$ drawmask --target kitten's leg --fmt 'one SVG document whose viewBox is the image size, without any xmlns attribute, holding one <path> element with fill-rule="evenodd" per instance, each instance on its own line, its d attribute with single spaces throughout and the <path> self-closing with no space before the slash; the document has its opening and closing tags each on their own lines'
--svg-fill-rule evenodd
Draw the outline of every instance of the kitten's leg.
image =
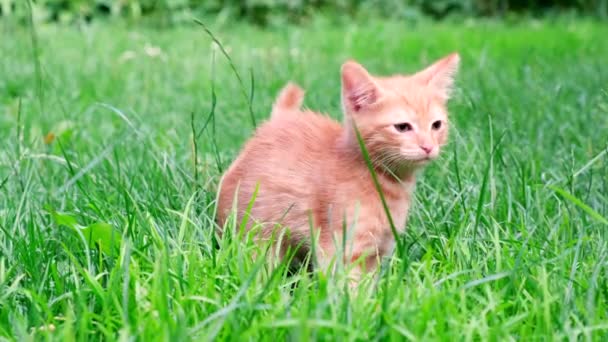
<svg viewBox="0 0 608 342">
<path fill-rule="evenodd" d="M 376 271 L 380 263 L 380 257 L 376 252 L 372 252 L 366 251 L 365 254 L 354 254 L 351 260 L 350 264 L 347 265 L 349 271 L 348 274 L 351 282 L 358 284 L 360 281 L 366 274 L 373 273 Z"/>
<path fill-rule="evenodd" d="M 315 266 L 322 271 L 327 274 L 333 273 L 337 261 L 336 258 L 336 249 L 334 244 L 330 241 L 320 240 L 315 244 L 314 249 L 310 251 L 314 253 L 315 261 Z"/>
<path fill-rule="evenodd" d="M 315 251 L 316 263 L 317 268 L 328 274 L 334 270 L 339 263 L 346 271 L 350 288 L 356 288 L 361 280 L 366 274 L 375 272 L 378 267 L 381 257 L 376 240 L 368 236 L 354 239 L 349 245 L 340 247 L 336 245 L 336 241 L 340 241 L 340 238 L 333 241 L 321 240 L 317 243 Z M 347 250 L 343 251 L 344 247 Z"/>
<path fill-rule="evenodd" d="M 375 234 L 364 228 L 360 233 L 355 235 L 351 247 L 345 259 L 349 272 L 349 277 L 352 285 L 357 285 L 366 274 L 374 274 L 380 264 L 382 257 L 386 255 L 387 251 L 391 250 L 392 240 L 383 234 Z"/>
<path fill-rule="evenodd" d="M 290 229 L 279 224 L 266 224 L 262 234 L 259 237 L 262 243 L 260 246 L 265 246 L 266 249 L 264 258 L 265 257 L 268 264 L 273 269 L 285 259 L 287 250 L 290 245 L 291 238 L 291 233 Z"/>
</svg>

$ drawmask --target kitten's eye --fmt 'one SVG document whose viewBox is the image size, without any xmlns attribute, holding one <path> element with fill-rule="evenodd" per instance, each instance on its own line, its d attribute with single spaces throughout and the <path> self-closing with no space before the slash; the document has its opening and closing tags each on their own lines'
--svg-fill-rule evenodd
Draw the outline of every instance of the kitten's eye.
<svg viewBox="0 0 608 342">
<path fill-rule="evenodd" d="M 399 132 L 405 132 L 410 131 L 413 129 L 411 125 L 408 123 L 399 123 L 401 124 L 396 124 L 394 125 L 395 129 Z"/>
<path fill-rule="evenodd" d="M 433 121 L 432 128 L 434 130 L 438 130 L 440 129 L 442 125 L 442 121 L 438 120 L 434 122 Z"/>
</svg>

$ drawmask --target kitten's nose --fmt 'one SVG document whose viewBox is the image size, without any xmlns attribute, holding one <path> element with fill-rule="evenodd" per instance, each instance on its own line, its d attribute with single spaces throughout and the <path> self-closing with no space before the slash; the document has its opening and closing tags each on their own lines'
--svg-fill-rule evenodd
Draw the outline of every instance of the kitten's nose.
<svg viewBox="0 0 608 342">
<path fill-rule="evenodd" d="M 433 146 L 427 145 L 421 145 L 420 148 L 424 151 L 425 151 L 426 154 L 430 154 L 433 149 Z"/>
</svg>

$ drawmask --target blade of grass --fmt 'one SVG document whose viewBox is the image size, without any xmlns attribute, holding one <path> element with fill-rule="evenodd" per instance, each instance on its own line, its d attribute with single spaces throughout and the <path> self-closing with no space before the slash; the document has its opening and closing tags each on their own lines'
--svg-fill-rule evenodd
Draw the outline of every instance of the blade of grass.
<svg viewBox="0 0 608 342">
<path fill-rule="evenodd" d="M 384 210 L 388 220 L 391 231 L 395 240 L 397 250 L 400 257 L 403 257 L 403 251 L 404 253 L 402 242 L 399 236 L 391 214 L 386 201 L 380 184 L 377 177 L 375 170 L 364 141 L 355 123 L 353 121 L 353 128 L 356 134 L 357 140 L 368 169 L 369 170 L 376 189 L 378 193 Z"/>
<path fill-rule="evenodd" d="M 197 132 L 195 137 L 198 139 L 205 130 L 210 122 L 215 116 L 215 111 L 217 103 L 217 97 L 215 89 L 215 52 L 212 52 L 211 71 L 211 85 L 210 89 L 211 101 L 211 106 L 206 120 L 202 128 Z"/>
<path fill-rule="evenodd" d="M 489 179 L 493 162 L 493 158 L 504 137 L 507 135 L 505 130 L 498 139 L 494 145 L 490 154 L 485 168 L 484 175 L 481 186 L 475 214 L 474 228 L 473 241 L 476 241 L 479 233 L 479 229 L 486 192 Z"/>
<path fill-rule="evenodd" d="M 608 225 L 608 219 L 605 218 L 600 214 L 592 208 L 573 195 L 566 191 L 558 187 L 552 185 L 548 187 L 565 199 L 569 201 L 581 209 L 585 212 L 591 217 L 604 225 Z"/>
<path fill-rule="evenodd" d="M 192 150 L 193 158 L 193 180 L 194 178 L 195 187 L 198 187 L 198 149 L 197 136 L 195 126 L 194 111 L 192 111 L 191 114 L 191 118 L 190 123 L 192 138 L 191 137 L 192 142 L 192 146 L 193 152 Z"/>
<path fill-rule="evenodd" d="M 460 198 L 461 205 L 464 211 L 464 212 L 468 212 L 462 184 L 458 163 L 458 154 L 456 144 L 454 144 L 453 152 L 454 154 L 454 168 L 456 179 L 457 179 L 458 193 L 462 194 L 464 195 L 459 196 Z"/>
<path fill-rule="evenodd" d="M 244 82 L 233 61 L 221 42 L 219 40 L 213 33 L 202 21 L 198 19 L 194 19 L 195 23 L 201 26 L 203 29 L 212 40 L 217 45 L 224 56 L 228 61 L 231 68 L 237 79 L 239 83 L 240 88 L 243 95 L 248 104 L 250 117 L 253 127 L 257 127 L 255 116 L 253 110 L 252 102 L 253 96 L 253 87 L 254 83 L 253 78 L 253 72 L 251 72 L 251 91 L 249 95 L 247 94 L 246 89 Z"/>
<path fill-rule="evenodd" d="M 42 70 L 40 60 L 40 54 L 39 50 L 38 37 L 36 31 L 34 19 L 33 15 L 33 11 L 32 0 L 26 0 L 28 10 L 27 17 L 28 23 L 30 27 L 30 32 L 32 48 L 32 58 L 34 62 L 35 69 L 36 83 L 36 97 L 38 100 L 39 107 L 39 111 L 40 115 L 43 115 L 44 107 L 44 89 L 42 85 Z"/>
</svg>

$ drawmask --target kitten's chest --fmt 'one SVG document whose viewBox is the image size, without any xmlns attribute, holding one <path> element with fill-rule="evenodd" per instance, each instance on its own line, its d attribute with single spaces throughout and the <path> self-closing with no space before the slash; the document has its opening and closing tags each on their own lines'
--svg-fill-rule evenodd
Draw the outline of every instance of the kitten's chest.
<svg viewBox="0 0 608 342">
<path fill-rule="evenodd" d="M 390 221 L 384 206 L 377 191 L 365 194 L 361 194 L 355 198 L 351 197 L 347 208 L 345 208 L 347 219 L 352 224 L 364 226 L 366 230 L 378 231 L 376 232 L 391 231 L 391 220 L 398 232 L 403 232 L 405 228 L 411 200 L 413 188 L 405 187 L 401 188 L 393 188 L 383 193 L 390 215 Z"/>
<path fill-rule="evenodd" d="M 390 216 L 395 227 L 399 232 L 403 232 L 405 229 L 406 222 L 415 185 L 413 178 L 409 181 L 397 184 L 393 183 L 383 186 L 383 192 L 386 203 L 390 213 Z M 385 209 L 380 200 L 378 200 L 382 211 L 383 224 L 390 228 L 390 222 Z"/>
<path fill-rule="evenodd" d="M 362 217 L 367 218 L 367 226 L 370 227 L 376 226 L 380 230 L 391 230 L 391 224 L 394 224 L 396 230 L 401 233 L 405 230 L 410 204 L 409 198 L 405 197 L 398 199 L 386 199 L 386 203 L 390 214 L 390 219 L 386 212 L 386 210 L 379 199 L 378 199 L 377 203 L 368 203 L 366 206 L 362 207 Z"/>
<path fill-rule="evenodd" d="M 392 221 L 397 231 L 401 232 L 405 231 L 406 224 L 409 211 L 410 207 L 410 203 L 409 199 L 404 199 L 400 201 L 388 201 L 388 205 Z M 390 228 L 390 223 L 387 216 L 384 214 L 385 220 L 384 224 Z"/>
</svg>

